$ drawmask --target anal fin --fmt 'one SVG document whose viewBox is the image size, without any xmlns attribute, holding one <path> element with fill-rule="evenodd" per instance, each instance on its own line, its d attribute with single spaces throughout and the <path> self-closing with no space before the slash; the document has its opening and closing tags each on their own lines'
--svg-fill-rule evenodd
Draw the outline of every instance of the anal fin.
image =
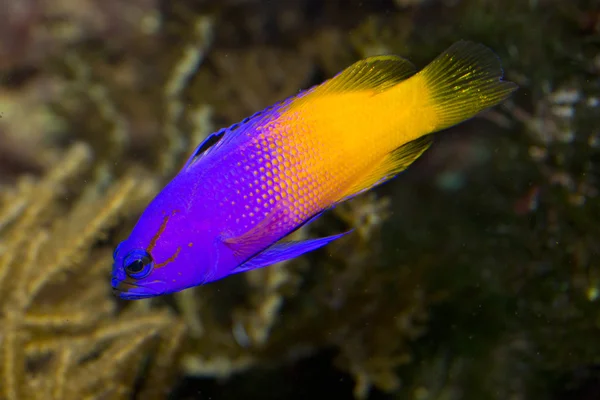
<svg viewBox="0 0 600 400">
<path fill-rule="evenodd" d="M 339 203 L 370 189 L 390 179 L 407 168 L 429 148 L 433 140 L 431 135 L 426 135 L 405 144 L 391 152 L 365 174 L 358 179 L 344 194 L 338 202 Z"/>
</svg>

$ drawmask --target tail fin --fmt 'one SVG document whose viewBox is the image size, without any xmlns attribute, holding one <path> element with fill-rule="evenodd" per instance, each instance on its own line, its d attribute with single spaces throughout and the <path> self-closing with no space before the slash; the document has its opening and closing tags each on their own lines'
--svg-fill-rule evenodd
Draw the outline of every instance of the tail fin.
<svg viewBox="0 0 600 400">
<path fill-rule="evenodd" d="M 429 101 L 436 114 L 436 130 L 440 130 L 456 124 L 472 117 L 481 111 L 498 104 L 507 98 L 518 87 L 515 83 L 502 81 L 503 72 L 500 61 L 492 51 L 483 45 L 467 41 L 458 41 L 417 74 L 422 77 L 429 92 Z"/>
</svg>

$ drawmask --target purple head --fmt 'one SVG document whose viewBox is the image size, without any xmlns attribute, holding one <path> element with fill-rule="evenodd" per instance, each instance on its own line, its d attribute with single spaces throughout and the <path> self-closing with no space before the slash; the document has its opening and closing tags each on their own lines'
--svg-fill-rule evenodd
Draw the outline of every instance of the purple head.
<svg viewBox="0 0 600 400">
<path fill-rule="evenodd" d="M 118 245 L 114 252 L 114 260 L 112 276 L 113 291 L 121 298 L 131 300 L 151 297 L 178 291 L 203 283 L 210 275 L 211 269 L 214 264 L 214 238 L 208 220 L 193 213 L 193 209 L 181 199 L 187 198 L 186 193 L 167 187 L 154 199 L 141 216 L 129 237 Z"/>
</svg>

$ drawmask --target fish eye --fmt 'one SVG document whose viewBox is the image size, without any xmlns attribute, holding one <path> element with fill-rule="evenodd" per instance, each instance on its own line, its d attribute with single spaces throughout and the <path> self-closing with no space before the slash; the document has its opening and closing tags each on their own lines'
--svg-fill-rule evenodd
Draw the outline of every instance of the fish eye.
<svg viewBox="0 0 600 400">
<path fill-rule="evenodd" d="M 147 251 L 138 249 L 130 252 L 124 259 L 123 263 L 126 274 L 130 277 L 134 279 L 140 279 L 144 278 L 149 275 L 153 268 L 154 264 L 151 255 Z"/>
</svg>

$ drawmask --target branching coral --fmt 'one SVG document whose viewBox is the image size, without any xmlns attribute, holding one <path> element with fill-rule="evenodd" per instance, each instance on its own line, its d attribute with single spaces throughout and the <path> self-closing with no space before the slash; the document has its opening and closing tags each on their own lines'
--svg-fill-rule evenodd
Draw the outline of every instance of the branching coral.
<svg viewBox="0 0 600 400">
<path fill-rule="evenodd" d="M 122 215 L 138 209 L 156 189 L 153 182 L 129 175 L 107 188 L 98 182 L 85 183 L 85 172 L 92 158 L 89 148 L 83 145 L 74 145 L 61 161 L 39 182 L 23 178 L 15 189 L 3 191 L 0 212 L 0 305 L 1 377 L 0 398 L 11 400 L 35 398 L 45 399 L 124 398 L 131 394 L 134 380 L 149 349 L 162 339 L 163 343 L 155 356 L 153 376 L 160 378 L 143 382 L 155 386 L 166 376 L 173 355 L 178 347 L 183 327 L 163 311 L 146 312 L 133 306 L 120 314 L 110 293 L 107 273 L 111 264 L 111 249 L 102 244 L 102 238 Z"/>
<path fill-rule="evenodd" d="M 80 49 L 69 51 L 61 61 L 64 83 L 59 102 L 52 103 L 52 110 L 61 117 L 70 121 L 71 126 L 84 125 L 85 129 L 77 133 L 78 137 L 90 142 L 98 152 L 99 159 L 112 164 L 115 159 L 121 159 L 125 165 L 144 163 L 165 176 L 172 175 L 181 164 L 181 157 L 188 152 L 188 148 L 204 138 L 210 131 L 211 108 L 202 99 L 193 107 L 188 107 L 185 101 L 190 81 L 203 61 L 212 42 L 212 19 L 208 16 L 201 15 L 190 22 L 191 38 L 183 41 L 182 52 L 175 55 L 168 65 L 161 65 L 160 72 L 155 68 L 149 68 L 144 60 L 148 56 L 142 52 L 135 57 L 128 54 L 115 66 L 96 59 L 102 55 Z M 128 150 L 136 155 L 131 163 L 124 154 Z M 161 85 L 148 85 L 149 80 L 162 80 Z"/>
</svg>

